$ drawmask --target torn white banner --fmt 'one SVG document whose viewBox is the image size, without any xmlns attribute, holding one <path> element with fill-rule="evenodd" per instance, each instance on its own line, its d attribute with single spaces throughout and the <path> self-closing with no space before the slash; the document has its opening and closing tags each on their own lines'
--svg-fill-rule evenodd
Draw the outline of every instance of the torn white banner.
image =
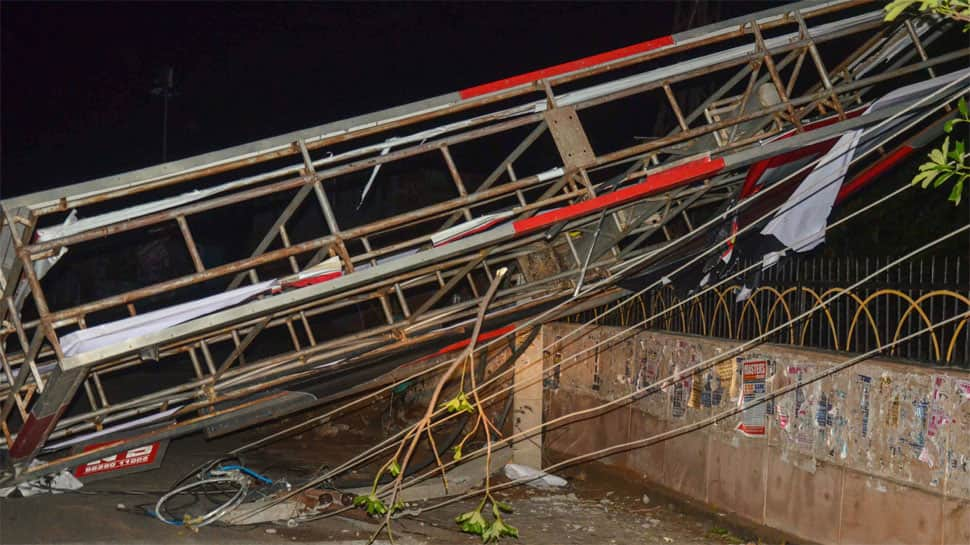
<svg viewBox="0 0 970 545">
<path fill-rule="evenodd" d="M 799 252 L 811 250 L 823 242 L 827 221 L 859 142 L 866 133 L 886 130 L 881 122 L 876 127 L 850 131 L 841 136 L 828 153 L 821 158 L 817 167 L 804 179 L 761 232 L 765 235 L 773 235 L 787 247 Z M 908 102 L 913 102 L 925 97 L 951 83 L 970 77 L 970 68 L 900 88 L 875 101 L 862 115 Z M 954 86 L 953 91 L 959 90 Z"/>
<path fill-rule="evenodd" d="M 66 356 L 72 356 L 103 347 L 119 343 L 125 340 L 160 331 L 167 328 L 238 304 L 252 297 L 271 290 L 277 281 L 271 280 L 261 283 L 247 286 L 201 299 L 145 313 L 125 319 L 75 331 L 61 338 L 61 346 Z"/>
</svg>

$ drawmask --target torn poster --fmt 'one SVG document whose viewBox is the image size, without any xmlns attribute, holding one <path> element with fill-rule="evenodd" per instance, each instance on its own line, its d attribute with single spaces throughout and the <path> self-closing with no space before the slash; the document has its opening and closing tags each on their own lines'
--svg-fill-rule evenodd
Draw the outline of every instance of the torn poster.
<svg viewBox="0 0 970 545">
<path fill-rule="evenodd" d="M 765 398 L 769 362 L 764 359 L 755 359 L 741 361 L 742 377 L 742 390 L 741 405 L 743 409 L 741 421 L 736 429 L 748 437 L 763 437 L 766 433 L 766 405 L 758 400 Z"/>
<path fill-rule="evenodd" d="M 690 408 L 700 408 L 701 403 L 703 384 L 705 380 L 704 375 L 700 372 L 693 374 L 691 380 L 691 386 L 688 398 L 687 406 Z"/>
<path fill-rule="evenodd" d="M 729 359 L 717 363 L 714 368 L 718 378 L 722 392 L 722 396 L 726 394 L 731 400 L 738 396 L 738 382 L 737 378 L 736 365 L 735 361 Z M 718 403 L 714 403 L 715 405 L 719 404 L 719 400 Z"/>
<path fill-rule="evenodd" d="M 61 344 L 65 355 L 71 356 L 97 349 L 144 335 L 157 332 L 181 323 L 234 306 L 258 295 L 269 292 L 276 283 L 276 279 L 244 287 L 197 300 L 149 312 L 124 319 L 73 332 L 62 337 Z"/>
<path fill-rule="evenodd" d="M 718 406 L 722 399 L 724 390 L 723 383 L 719 374 L 713 371 L 708 371 L 705 375 L 701 399 L 701 405 L 705 407 L 711 407 Z"/>
<path fill-rule="evenodd" d="M 671 416 L 675 418 L 679 418 L 683 417 L 686 411 L 689 394 L 692 384 L 692 377 L 689 375 L 674 383 L 671 396 Z M 675 365 L 674 374 L 680 374 L 680 365 Z"/>
<path fill-rule="evenodd" d="M 861 432 L 862 437 L 868 437 L 868 428 L 870 401 L 871 377 L 859 374 L 858 378 L 861 390 L 860 395 Z"/>
<path fill-rule="evenodd" d="M 957 393 L 964 399 L 970 399 L 970 380 L 955 380 L 954 382 Z"/>
<path fill-rule="evenodd" d="M 828 395 L 823 391 L 819 397 L 816 410 L 816 423 L 819 428 L 825 428 L 833 426 L 832 414 L 833 405 Z"/>
<path fill-rule="evenodd" d="M 929 408 L 927 428 L 927 436 L 932 438 L 938 435 L 941 427 L 950 421 L 943 406 L 942 402 L 947 396 L 946 394 L 948 377 L 943 375 L 935 375 L 932 379 L 933 390 Z"/>
</svg>

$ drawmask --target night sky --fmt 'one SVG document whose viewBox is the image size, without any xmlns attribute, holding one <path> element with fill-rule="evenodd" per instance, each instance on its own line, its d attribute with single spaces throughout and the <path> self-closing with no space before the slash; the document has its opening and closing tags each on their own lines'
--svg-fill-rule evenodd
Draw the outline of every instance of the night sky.
<svg viewBox="0 0 970 545">
<path fill-rule="evenodd" d="M 684 23 L 696 6 L 691 1 L 678 7 L 668 2 L 628 3 L 287 3 L 283 4 L 225 3 L 4 3 L 0 5 L 2 94 L 1 193 L 6 197 L 152 165 L 161 161 L 162 98 L 150 94 L 164 66 L 174 66 L 177 96 L 170 102 L 169 159 L 185 157 L 443 93 L 668 34 Z M 703 5 L 697 20 L 713 9 L 721 19 L 768 7 L 769 3 L 729 2 Z"/>
</svg>

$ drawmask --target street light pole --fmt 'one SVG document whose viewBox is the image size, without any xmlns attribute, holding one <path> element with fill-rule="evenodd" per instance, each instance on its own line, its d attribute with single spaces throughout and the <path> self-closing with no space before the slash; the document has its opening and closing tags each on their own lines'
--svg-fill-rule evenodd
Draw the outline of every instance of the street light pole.
<svg viewBox="0 0 970 545">
<path fill-rule="evenodd" d="M 172 66 L 164 68 L 161 79 L 161 84 L 152 89 L 152 94 L 161 96 L 163 101 L 162 132 L 162 161 L 167 161 L 168 135 L 168 121 L 169 99 L 175 95 L 174 80 L 174 70 Z"/>
</svg>

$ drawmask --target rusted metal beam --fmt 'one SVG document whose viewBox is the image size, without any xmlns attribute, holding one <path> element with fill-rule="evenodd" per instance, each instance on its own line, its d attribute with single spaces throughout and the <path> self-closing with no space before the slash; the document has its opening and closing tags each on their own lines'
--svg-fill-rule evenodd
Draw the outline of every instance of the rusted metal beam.
<svg viewBox="0 0 970 545">
<path fill-rule="evenodd" d="M 881 13 L 853 14 L 858 2 L 836 2 L 829 5 L 797 4 L 672 37 L 669 45 L 593 65 L 560 68 L 531 79 L 514 79 L 457 99 L 433 99 L 423 106 L 370 116 L 358 126 L 331 126 L 276 138 L 244 153 L 238 150 L 156 171 L 129 176 L 130 185 L 66 188 L 64 200 L 37 196 L 26 218 L 36 218 L 68 208 L 142 193 L 287 157 L 299 157 L 303 161 L 235 180 L 230 192 L 54 239 L 23 241 L 18 267 L 32 270 L 34 262 L 96 238 L 106 238 L 169 221 L 177 222 L 192 259 L 193 273 L 54 312 L 45 308 L 40 283 L 25 271 L 4 278 L 6 292 L 23 278 L 39 296 L 40 319 L 21 324 L 22 337 L 34 336 L 36 344 L 4 357 L 9 411 L 21 405 L 28 375 L 43 380 L 35 364 L 60 360 L 55 334 L 53 348 L 43 348 L 44 335 L 73 324 L 84 326 L 92 313 L 128 306 L 149 297 L 231 275 L 232 287 L 283 264 L 295 272 L 337 254 L 346 276 L 330 284 L 249 303 L 205 322 L 174 326 L 166 335 L 137 342 L 155 342 L 157 358 L 168 360 L 187 353 L 194 377 L 175 387 L 117 400 L 104 395 L 101 373 L 129 372 L 141 364 L 137 352 L 70 360 L 92 364 L 89 388 L 92 411 L 41 427 L 63 438 L 177 403 L 184 405 L 174 417 L 182 423 L 193 422 L 193 412 L 305 379 L 314 380 L 462 330 L 456 323 L 469 318 L 475 302 L 440 302 L 460 282 L 467 279 L 478 296 L 475 280 L 492 276 L 490 267 L 511 263 L 537 245 L 552 244 L 564 257 L 572 253 L 577 262 L 499 294 L 509 311 L 533 308 L 568 296 L 567 282 L 583 270 L 597 276 L 647 251 L 638 247 L 655 229 L 636 226 L 653 206 L 629 207 L 629 224 L 621 222 L 613 205 L 560 222 L 546 239 L 545 231 L 512 237 L 513 223 L 498 227 L 494 241 L 487 237 L 449 247 L 431 248 L 430 237 L 441 219 L 445 228 L 483 213 L 492 213 L 512 205 L 516 223 L 563 205 L 572 210 L 585 200 L 597 203 L 624 184 L 652 174 L 647 162 L 664 169 L 692 148 L 742 156 L 763 138 L 784 128 L 766 125 L 783 113 L 796 126 L 826 100 L 838 111 L 840 96 L 856 96 L 873 84 L 968 57 L 969 49 L 936 56 L 924 50 L 919 61 L 850 82 L 838 72 L 848 59 L 829 71 L 817 53 L 816 44 L 881 30 Z M 428 206 L 341 231 L 330 198 L 335 178 L 439 152 L 459 196 L 436 198 Z M 291 192 L 292 196 L 254 251 L 245 258 L 206 269 L 188 226 L 213 210 Z M 678 127 L 661 139 L 596 153 L 597 134 L 579 123 L 580 112 L 655 89 L 665 93 Z M 488 146 L 486 139 L 525 127 L 532 130 L 507 156 L 496 152 L 498 164 L 478 188 L 468 187 L 451 154 L 455 144 Z M 702 191 L 680 189 L 660 221 L 702 221 L 694 206 L 725 199 L 732 175 L 710 180 Z M 316 322 L 355 304 L 378 302 L 386 324 L 365 325 L 344 336 L 313 329 Z M 569 231 L 590 228 L 598 216 L 617 235 L 637 236 L 634 243 L 598 258 L 593 244 L 580 260 Z M 560 154 L 543 173 L 519 177 L 517 162 L 549 130 Z M 294 243 L 290 221 L 312 190 L 327 226 Z M 701 78 L 717 78 L 721 87 L 688 115 L 671 89 Z M 233 366 L 269 329 L 289 337 L 293 346 L 278 347 L 275 355 Z M 701 120 L 704 110 L 741 85 L 740 105 L 716 120 Z M 661 65 L 671 56 L 704 47 L 709 51 L 730 39 L 745 45 L 687 60 L 684 65 Z M 809 93 L 792 87 L 807 54 L 811 56 L 820 82 Z M 757 87 L 770 79 L 781 103 L 764 107 L 747 108 Z M 437 120 L 445 124 L 401 136 L 401 128 Z M 813 17 L 842 10 L 845 16 L 816 26 Z M 32 453 L 21 442 L 19 463 L 28 463 Z M 791 78 L 782 83 L 780 72 L 795 63 Z M 393 255 L 405 260 L 392 268 L 383 264 Z M 53 407 L 55 399 L 46 392 L 38 399 Z M 421 258 L 409 258 L 401 253 L 421 249 Z M 8 444 L 14 433 L 2 418 Z M 778 29 L 783 36 L 762 36 L 769 29 Z M 620 68 L 628 71 L 609 80 L 607 76 Z M 278 236 L 284 247 L 268 250 Z M 0 230 L 6 231 L 11 219 L 4 216 Z M 176 423 L 173 434 L 191 428 Z M 849 55 L 866 55 L 874 45 Z M 639 66 L 651 60 L 660 68 Z M 213 354 L 230 354 L 217 362 Z"/>
</svg>

